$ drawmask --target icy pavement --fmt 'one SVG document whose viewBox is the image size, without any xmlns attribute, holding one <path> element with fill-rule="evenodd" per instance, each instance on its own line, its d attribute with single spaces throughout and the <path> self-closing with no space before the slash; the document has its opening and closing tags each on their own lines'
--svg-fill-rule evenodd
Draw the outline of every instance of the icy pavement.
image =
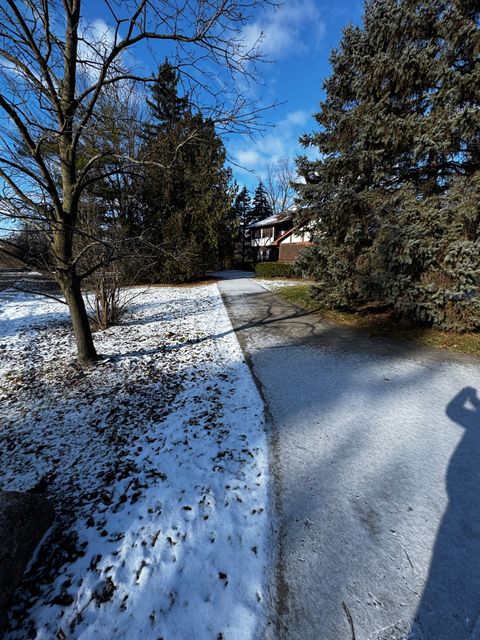
<svg viewBox="0 0 480 640">
<path fill-rule="evenodd" d="M 235 279 L 219 283 L 234 322 L 269 407 L 273 481 L 279 525 L 276 541 L 279 552 L 277 568 L 277 628 L 268 637 L 274 640 L 480 640 L 480 622 L 480 360 L 419 349 L 363 335 L 343 327 L 332 327 L 258 286 L 257 280 Z"/>
<path fill-rule="evenodd" d="M 84 373 L 74 363 L 74 347 L 64 307 L 53 301 L 5 292 L 0 297 L 0 421 L 1 425 L 0 474 L 2 489 L 44 493 L 56 508 L 57 518 L 17 593 L 11 612 L 8 639 L 157 640 L 251 640 L 261 637 L 266 620 L 266 567 L 269 560 L 268 470 L 262 404 L 215 284 L 195 287 L 153 288 L 140 294 L 124 324 L 94 335 L 98 351 L 112 358 Z"/>
<path fill-rule="evenodd" d="M 304 285 L 310 282 L 306 280 L 296 279 L 268 279 L 256 277 L 255 278 L 254 282 L 259 285 L 268 290 L 274 292 L 285 287 L 292 286 Z"/>
</svg>

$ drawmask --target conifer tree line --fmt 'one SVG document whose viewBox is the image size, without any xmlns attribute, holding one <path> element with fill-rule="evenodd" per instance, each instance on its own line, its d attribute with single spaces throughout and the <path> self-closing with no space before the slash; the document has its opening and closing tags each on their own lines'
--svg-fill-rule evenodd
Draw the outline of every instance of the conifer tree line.
<svg viewBox="0 0 480 640">
<path fill-rule="evenodd" d="M 80 157 L 105 154 L 105 158 L 92 173 L 91 185 L 85 188 L 81 198 L 80 217 L 81 234 L 75 236 L 75 248 L 78 253 L 85 251 L 85 260 L 79 260 L 80 268 L 86 270 L 97 261 L 95 273 L 105 279 L 113 273 L 124 283 L 186 281 L 203 276 L 207 270 L 219 266 L 231 266 L 234 244 L 237 240 L 238 224 L 232 204 L 235 192 L 231 171 L 226 165 L 226 150 L 213 122 L 192 106 L 189 96 L 180 94 L 178 73 L 167 60 L 159 68 L 145 105 L 139 105 L 139 96 L 128 83 L 104 92 L 98 107 L 97 124 L 91 136 L 86 135 L 79 153 Z M 33 226 L 27 222 L 23 223 L 21 232 L 15 234 L 15 244 L 22 252 L 23 261 L 33 267 L 48 270 L 50 257 L 48 243 L 37 223 Z M 125 157 L 129 158 L 129 167 L 125 169 Z M 92 247 L 92 238 L 99 248 Z"/>
<path fill-rule="evenodd" d="M 94 181 L 93 188 L 85 192 L 82 210 L 83 216 L 90 215 L 90 236 L 103 236 L 106 245 L 119 247 L 118 255 L 106 264 L 107 273 L 115 270 L 123 281 L 160 282 L 186 281 L 203 276 L 207 270 L 217 267 L 220 261 L 230 260 L 229 252 L 236 230 L 231 219 L 233 189 L 231 171 L 226 165 L 226 151 L 212 121 L 204 117 L 199 109 L 194 108 L 188 95 L 182 95 L 179 86 L 179 75 L 167 59 L 159 68 L 142 113 L 135 112 L 134 99 L 128 105 L 124 97 L 116 95 L 102 105 L 99 117 L 105 116 L 105 132 L 109 146 L 117 136 L 120 144 L 130 144 L 128 149 L 122 148 L 122 158 L 127 154 L 132 162 L 127 172 L 113 164 L 107 178 Z M 93 145 L 102 144 L 96 131 Z M 82 245 L 82 237 L 76 241 Z"/>
<path fill-rule="evenodd" d="M 114 180 L 96 181 L 94 190 L 89 191 L 84 204 L 90 199 L 90 207 L 84 207 L 93 217 L 97 227 L 91 232 L 98 236 L 100 229 L 110 244 L 123 238 L 122 249 L 126 256 L 114 261 L 124 280 L 131 281 L 183 282 L 204 276 L 207 269 L 232 267 L 236 262 L 251 262 L 249 225 L 273 215 L 270 195 L 260 180 L 251 198 L 246 186 L 241 188 L 232 181 L 231 169 L 226 166 L 226 150 L 211 121 L 205 119 L 200 111 L 194 109 L 187 95 L 181 95 L 178 73 L 167 60 L 159 68 L 150 96 L 146 101 L 147 110 L 142 124 L 139 115 L 116 98 L 106 102 L 104 109 L 107 113 L 105 131 L 110 141 L 115 138 L 115 119 L 119 140 L 134 138 L 130 152 L 138 157 L 139 169 L 122 174 L 112 170 Z M 126 110 L 126 118 L 122 121 L 121 112 Z M 98 137 L 91 143 L 98 145 Z"/>
<path fill-rule="evenodd" d="M 254 192 L 253 201 L 245 185 L 240 189 L 237 185 L 237 192 L 232 205 L 232 217 L 236 222 L 236 226 L 238 230 L 237 237 L 237 241 L 233 248 L 234 254 L 234 262 L 241 263 L 249 262 L 253 260 L 251 253 L 250 241 L 251 233 L 249 226 L 255 222 L 259 221 L 273 215 L 273 210 L 266 190 L 261 180 Z"/>
<path fill-rule="evenodd" d="M 237 186 L 237 193 L 234 199 L 233 209 L 242 227 L 246 227 L 253 222 L 259 221 L 272 215 L 274 212 L 264 185 L 260 180 L 255 190 L 252 198 L 247 188 L 244 185 L 241 189 Z"/>
<path fill-rule="evenodd" d="M 87 233 L 76 238 L 77 251 L 89 246 L 85 270 L 92 259 L 91 238 L 102 239 L 96 257 L 101 261 L 107 246 L 110 253 L 105 260 L 105 268 L 95 275 L 108 280 L 113 273 L 120 283 L 149 282 L 183 282 L 204 276 L 207 269 L 231 267 L 236 262 L 249 262 L 252 258 L 249 249 L 249 224 L 273 215 L 271 196 L 261 180 L 251 197 L 246 187 L 240 188 L 233 182 L 231 169 L 226 166 L 226 149 L 211 120 L 205 119 L 200 110 L 193 107 L 188 95 L 182 95 L 178 74 L 167 59 L 160 66 L 143 109 L 138 104 L 138 96 L 128 84 L 103 95 L 96 119 L 102 123 L 102 136 L 98 126 L 90 140 L 87 135 L 83 151 L 85 156 L 109 150 L 108 159 L 98 167 L 98 176 L 83 193 L 80 222 Z M 21 246 L 29 255 L 31 266 L 42 267 L 42 262 L 48 259 L 48 246 L 42 240 L 42 234 L 28 228 L 28 223 L 24 228 Z M 112 153 L 112 145 L 119 156 L 131 158 L 131 165 L 126 172 Z"/>
<path fill-rule="evenodd" d="M 331 57 L 332 74 L 324 85 L 326 95 L 315 117 L 319 130 L 302 138 L 303 145 L 319 150 L 321 160 L 298 159 L 298 171 L 306 183 L 297 185 L 302 222 L 315 223 L 315 245 L 303 255 L 300 266 L 322 281 L 315 294 L 326 307 L 351 308 L 373 302 L 392 307 L 400 318 L 450 330 L 479 330 L 480 324 L 480 3 L 476 0 L 367 0 L 362 27 L 348 26 Z"/>
</svg>

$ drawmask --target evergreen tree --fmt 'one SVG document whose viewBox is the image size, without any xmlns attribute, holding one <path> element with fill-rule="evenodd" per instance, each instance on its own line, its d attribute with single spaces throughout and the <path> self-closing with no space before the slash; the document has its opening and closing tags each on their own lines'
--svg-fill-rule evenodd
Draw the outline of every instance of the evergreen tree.
<svg viewBox="0 0 480 640">
<path fill-rule="evenodd" d="M 233 208 L 238 219 L 239 223 L 241 229 L 245 229 L 254 219 L 251 204 L 251 200 L 250 196 L 246 187 L 244 186 L 238 193 L 234 199 Z"/>
<path fill-rule="evenodd" d="M 262 181 L 260 181 L 255 191 L 253 202 L 252 211 L 252 218 L 255 220 L 261 220 L 268 217 L 273 215 L 273 211 L 266 191 Z"/>
<path fill-rule="evenodd" d="M 232 268 L 235 262 L 235 252 L 240 235 L 240 221 L 236 205 L 236 201 L 238 196 L 239 190 L 237 183 L 234 181 L 229 190 L 229 194 L 231 205 L 226 215 L 219 220 L 218 235 L 218 251 L 219 265 L 221 269 Z"/>
<path fill-rule="evenodd" d="M 150 104 L 152 123 L 147 132 L 144 153 L 147 164 L 143 194 L 145 206 L 145 226 L 153 244 L 160 248 L 160 256 L 152 275 L 154 279 L 173 280 L 186 280 L 203 275 L 206 269 L 215 267 L 219 252 L 219 244 L 224 236 L 231 203 L 230 185 L 231 173 L 225 166 L 225 148 L 215 129 L 213 122 L 204 119 L 201 113 L 193 113 L 186 98 L 178 96 L 178 78 L 165 62 L 153 87 Z"/>
<path fill-rule="evenodd" d="M 316 118 L 321 130 L 302 139 L 304 145 L 317 147 L 323 156 L 319 161 L 298 160 L 299 171 L 306 183 L 298 186 L 304 219 L 317 221 L 317 246 L 308 252 L 308 267 L 325 283 L 320 294 L 325 304 L 350 307 L 372 300 L 391 305 L 401 316 L 448 329 L 474 329 L 480 327 L 479 280 L 480 272 L 480 215 L 478 206 L 480 186 L 480 71 L 477 58 L 480 10 L 477 3 L 459 0 L 374 0 L 366 2 L 363 27 L 347 27 L 338 49 L 331 55 L 332 75 L 325 83 L 326 97 Z"/>
<path fill-rule="evenodd" d="M 246 261 L 247 253 L 247 247 L 249 246 L 250 232 L 248 228 L 251 223 L 256 219 L 252 209 L 250 196 L 246 187 L 244 186 L 239 192 L 235 198 L 233 205 L 234 214 L 238 220 L 239 240 L 242 263 Z"/>
<path fill-rule="evenodd" d="M 155 136 L 160 131 L 170 130 L 187 112 L 189 107 L 188 98 L 179 96 L 178 91 L 179 76 L 174 67 L 166 59 L 159 67 L 157 75 L 151 89 L 151 98 L 147 99 L 147 103 L 150 114 L 150 120 L 146 126 L 146 133 L 147 137 Z"/>
</svg>

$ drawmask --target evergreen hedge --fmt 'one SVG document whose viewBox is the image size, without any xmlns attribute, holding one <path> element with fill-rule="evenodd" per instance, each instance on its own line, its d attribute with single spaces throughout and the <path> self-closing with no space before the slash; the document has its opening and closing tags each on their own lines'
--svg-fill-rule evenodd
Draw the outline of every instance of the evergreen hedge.
<svg viewBox="0 0 480 640">
<path fill-rule="evenodd" d="M 280 262 L 265 262 L 256 264 L 255 269 L 256 275 L 260 277 L 270 277 L 289 278 L 298 277 L 298 273 L 297 273 L 294 265 L 290 263 Z"/>
</svg>

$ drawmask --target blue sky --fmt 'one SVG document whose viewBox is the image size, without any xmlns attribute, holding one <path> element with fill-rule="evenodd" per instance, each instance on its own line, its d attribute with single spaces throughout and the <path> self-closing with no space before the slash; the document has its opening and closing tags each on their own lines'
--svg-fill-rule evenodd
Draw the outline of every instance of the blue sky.
<svg viewBox="0 0 480 640">
<path fill-rule="evenodd" d="M 234 175 L 238 182 L 253 190 L 264 172 L 266 163 L 284 157 L 293 158 L 303 151 L 297 140 L 300 135 L 315 129 L 315 122 L 312 116 L 316 111 L 323 95 L 322 82 L 330 74 L 329 57 L 330 51 L 339 43 L 343 27 L 350 23 L 359 23 L 363 12 L 363 2 L 356 0 L 286 0 L 279 10 L 260 13 L 256 21 L 247 28 L 246 34 L 253 39 L 263 30 L 262 50 L 276 62 L 262 66 L 262 86 L 256 88 L 264 103 L 279 102 L 283 104 L 265 116 L 274 126 L 268 127 L 262 136 L 256 136 L 253 141 L 247 137 L 234 137 L 227 142 L 228 153 L 235 161 L 250 171 L 234 167 Z"/>
</svg>

